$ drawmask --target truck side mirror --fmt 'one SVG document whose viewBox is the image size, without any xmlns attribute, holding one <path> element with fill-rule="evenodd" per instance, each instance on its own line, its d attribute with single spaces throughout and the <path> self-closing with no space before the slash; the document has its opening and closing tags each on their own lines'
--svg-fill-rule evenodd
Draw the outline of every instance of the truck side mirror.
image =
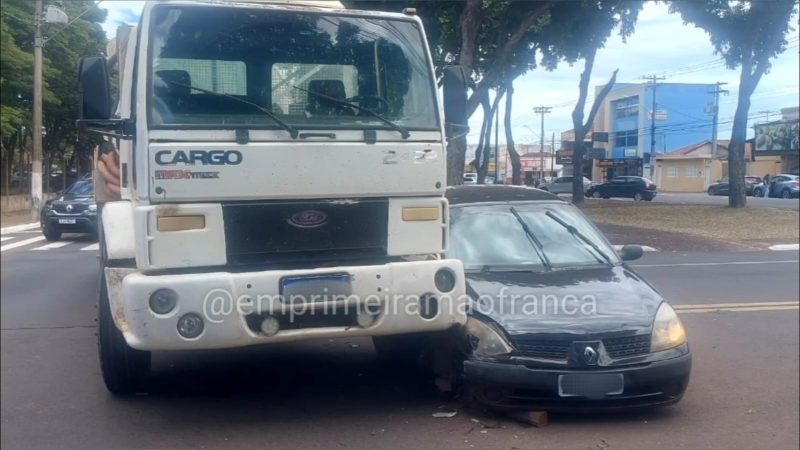
<svg viewBox="0 0 800 450">
<path fill-rule="evenodd" d="M 98 57 L 84 57 L 79 61 L 79 70 L 80 119 L 85 120 L 106 120 L 111 118 L 111 97 L 109 75 L 105 57 L 96 56 Z"/>
<path fill-rule="evenodd" d="M 467 76 L 462 66 L 448 66 L 443 69 L 442 83 L 445 121 L 445 131 L 448 138 L 452 138 L 464 134 L 468 133 L 467 118 Z"/>
</svg>

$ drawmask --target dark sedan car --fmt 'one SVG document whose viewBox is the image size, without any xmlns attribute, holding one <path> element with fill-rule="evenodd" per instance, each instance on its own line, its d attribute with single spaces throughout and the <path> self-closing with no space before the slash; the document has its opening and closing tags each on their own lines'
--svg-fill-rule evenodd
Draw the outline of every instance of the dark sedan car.
<svg viewBox="0 0 800 450">
<path fill-rule="evenodd" d="M 604 183 L 590 186 L 586 192 L 586 196 L 597 198 L 610 198 L 614 197 L 621 198 L 632 198 L 638 201 L 644 200 L 649 201 L 653 200 L 657 194 L 657 187 L 652 181 L 646 178 L 635 176 L 621 176 Z"/>
<path fill-rule="evenodd" d="M 47 241 L 58 241 L 63 233 L 84 233 L 97 234 L 97 206 L 95 202 L 93 183 L 91 179 L 81 179 L 72 184 L 57 198 L 47 201 L 41 210 L 40 221 L 42 231 Z"/>
<path fill-rule="evenodd" d="M 649 283 L 622 261 L 641 257 L 641 246 L 625 246 L 618 255 L 603 236 L 577 208 L 549 194 L 536 190 L 506 187 L 461 187 L 448 190 L 451 212 L 451 242 L 448 256 L 463 260 L 468 292 L 473 301 L 463 337 L 463 378 L 473 399 L 495 408 L 540 408 L 550 410 L 572 410 L 660 406 L 679 402 L 688 386 L 692 358 L 684 329 L 674 310 Z"/>
<path fill-rule="evenodd" d="M 721 195 L 729 195 L 729 181 L 728 177 L 726 177 L 710 185 L 707 190 L 708 195 L 712 196 Z M 762 182 L 761 177 L 750 176 L 746 176 L 745 181 L 746 195 L 750 196 L 754 195 L 754 188 Z"/>
</svg>

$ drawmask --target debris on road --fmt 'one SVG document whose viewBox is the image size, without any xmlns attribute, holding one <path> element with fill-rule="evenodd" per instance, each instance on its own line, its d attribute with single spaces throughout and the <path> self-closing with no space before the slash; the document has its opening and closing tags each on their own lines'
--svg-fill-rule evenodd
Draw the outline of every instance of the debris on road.
<svg viewBox="0 0 800 450">
<path fill-rule="evenodd" d="M 548 413 L 545 411 L 526 411 L 524 412 L 513 412 L 508 414 L 509 417 L 521 423 L 531 425 L 540 428 L 548 425 L 549 423 Z"/>
</svg>

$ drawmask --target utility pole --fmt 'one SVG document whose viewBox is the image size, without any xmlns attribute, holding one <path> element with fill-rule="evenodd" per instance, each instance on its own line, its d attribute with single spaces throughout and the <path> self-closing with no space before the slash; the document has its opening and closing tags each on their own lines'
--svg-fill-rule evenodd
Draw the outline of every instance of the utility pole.
<svg viewBox="0 0 800 450">
<path fill-rule="evenodd" d="M 550 160 L 551 166 L 550 164 L 551 179 L 555 176 L 552 172 L 554 171 L 554 166 L 555 144 L 555 133 L 553 132 L 551 136 L 551 153 L 550 151 L 551 157 L 550 155 L 551 162 Z"/>
<path fill-rule="evenodd" d="M 712 158 L 716 158 L 718 155 L 718 128 L 719 106 L 719 94 L 722 93 L 727 95 L 729 91 L 721 89 L 721 86 L 728 84 L 724 82 L 716 82 L 714 90 L 709 93 L 714 94 L 714 103 L 712 107 L 713 120 L 712 133 L 712 151 L 711 149 Z"/>
<path fill-rule="evenodd" d="M 42 90 L 43 38 L 41 29 L 43 18 L 43 0 L 36 0 L 35 9 L 34 65 L 33 90 L 33 128 L 32 132 L 33 142 L 33 149 L 31 173 L 31 210 L 32 220 L 38 221 L 42 198 Z"/>
<path fill-rule="evenodd" d="M 544 115 L 551 112 L 552 108 L 544 106 L 534 107 L 534 113 L 540 114 L 541 118 L 540 146 L 540 168 L 539 181 L 541 184 L 543 179 L 544 173 Z"/>
<path fill-rule="evenodd" d="M 644 76 L 652 85 L 652 104 L 650 117 L 651 121 L 650 133 L 651 137 L 650 154 L 650 177 L 653 177 L 656 146 L 656 111 L 657 107 L 656 94 L 657 82 L 666 78 L 660 77 L 656 75 Z"/>
<path fill-rule="evenodd" d="M 495 179 L 494 183 L 496 183 L 499 176 L 498 156 L 499 152 L 499 103 L 498 106 L 495 110 L 496 115 L 495 120 L 495 175 Z"/>
</svg>

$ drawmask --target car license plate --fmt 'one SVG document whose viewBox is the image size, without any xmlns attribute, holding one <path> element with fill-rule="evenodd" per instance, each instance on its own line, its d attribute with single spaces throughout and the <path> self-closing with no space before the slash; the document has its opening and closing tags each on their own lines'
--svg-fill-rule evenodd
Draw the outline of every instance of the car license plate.
<svg viewBox="0 0 800 450">
<path fill-rule="evenodd" d="M 559 392 L 559 396 L 564 397 L 584 397 L 592 399 L 599 399 L 611 395 L 617 395 L 623 393 L 624 383 L 624 379 L 623 374 L 585 373 L 569 374 L 559 375 L 558 382 Z"/>
<path fill-rule="evenodd" d="M 321 303 L 339 300 L 343 300 L 351 294 L 351 278 L 349 274 L 328 274 L 324 275 L 289 277 L 283 278 L 280 282 L 280 291 L 284 303 L 296 304 L 311 303 Z"/>
<path fill-rule="evenodd" d="M 60 218 L 58 221 L 59 224 L 76 224 L 76 219 L 74 218 Z"/>
</svg>

